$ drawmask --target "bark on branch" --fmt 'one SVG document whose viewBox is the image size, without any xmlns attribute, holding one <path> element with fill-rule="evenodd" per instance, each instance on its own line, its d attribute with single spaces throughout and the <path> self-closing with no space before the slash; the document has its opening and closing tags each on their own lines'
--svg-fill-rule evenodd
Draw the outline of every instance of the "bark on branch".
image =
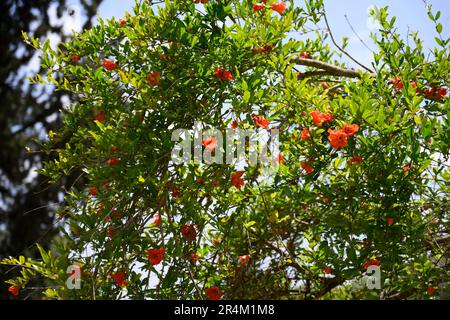
<svg viewBox="0 0 450 320">
<path fill-rule="evenodd" d="M 298 78 L 301 79 L 313 76 L 334 76 L 354 78 L 359 78 L 362 76 L 358 70 L 348 69 L 344 68 L 321 61 L 312 59 L 308 59 L 297 57 L 291 59 L 291 63 L 292 62 L 296 64 L 316 68 L 321 70 L 314 71 L 310 71 L 302 73 L 299 73 Z M 371 77 L 375 77 L 375 74 L 369 73 Z"/>
</svg>

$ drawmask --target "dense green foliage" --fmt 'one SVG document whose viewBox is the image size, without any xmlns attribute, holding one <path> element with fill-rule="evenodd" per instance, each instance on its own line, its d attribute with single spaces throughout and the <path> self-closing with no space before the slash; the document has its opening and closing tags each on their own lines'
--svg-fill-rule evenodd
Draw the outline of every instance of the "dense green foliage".
<svg viewBox="0 0 450 320">
<path fill-rule="evenodd" d="M 395 19 L 389 19 L 386 7 L 374 12 L 381 29 L 372 37 L 378 48 L 372 67 L 356 71 L 339 62 L 344 49 L 333 50 L 329 44 L 329 30 L 320 31 L 325 18 L 322 1 L 306 1 L 302 7 L 289 2 L 286 9 L 270 0 L 259 7 L 248 1 L 211 1 L 202 5 L 184 1 L 167 1 L 156 6 L 149 1 L 140 1 L 126 19 L 103 22 L 64 44 L 57 53 L 44 43 L 42 63 L 48 69 L 47 80 L 37 76 L 36 82 L 51 82 L 60 90 L 72 92 L 78 99 L 64 114 L 64 127 L 49 134 L 49 142 L 43 149 L 58 156 L 41 171 L 55 182 L 77 170 L 88 183 L 82 188 L 72 187 L 66 194 L 67 205 L 57 213 L 68 221 L 62 237 L 55 243 L 51 253 L 42 250 L 43 261 L 6 260 L 2 263 L 24 264 L 23 276 L 10 281 L 13 286 L 25 288 L 29 279 L 38 274 L 48 278 L 50 288 L 45 291 L 46 298 L 121 298 L 192 299 L 217 298 L 217 288 L 223 298 L 319 299 L 324 298 L 420 298 L 448 296 L 448 200 L 450 173 L 447 162 L 450 144 L 450 103 L 445 92 L 449 85 L 449 39 L 442 39 L 438 14 L 428 13 L 437 26 L 436 47 L 430 56 L 416 33 L 407 42 L 395 32 Z M 267 128 L 278 128 L 282 154 L 278 173 L 268 178 L 261 175 L 261 165 L 245 165 L 243 175 L 231 164 L 174 164 L 171 159 L 173 129 L 191 129 L 196 120 L 221 130 L 237 125 L 240 129 L 265 130 L 264 118 L 271 121 Z M 351 282 L 362 278 L 370 264 L 381 268 L 381 290 L 354 286 Z M 75 263 L 81 267 L 81 290 L 67 290 L 67 268 Z M 318 28 L 310 40 L 299 40 L 299 35 Z M 36 39 L 29 40 L 37 48 L 42 47 Z"/>
</svg>

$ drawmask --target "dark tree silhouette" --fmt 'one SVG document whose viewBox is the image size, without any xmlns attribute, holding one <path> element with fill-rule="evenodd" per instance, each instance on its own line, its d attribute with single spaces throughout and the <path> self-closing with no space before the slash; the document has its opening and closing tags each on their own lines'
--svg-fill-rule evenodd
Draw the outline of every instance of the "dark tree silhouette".
<svg viewBox="0 0 450 320">
<path fill-rule="evenodd" d="M 38 242 L 46 246 L 57 232 L 55 225 L 54 212 L 61 198 L 59 185 L 50 186 L 43 177 L 34 173 L 46 159 L 42 153 L 26 152 L 27 147 L 36 151 L 38 142 L 44 139 L 49 131 L 57 129 L 61 121 L 57 111 L 61 107 L 62 99 L 69 98 L 64 92 L 49 92 L 47 87 L 28 85 L 27 67 L 31 66 L 37 53 L 22 41 L 22 31 L 39 38 L 43 38 L 52 35 L 64 40 L 71 36 L 64 31 L 64 18 L 76 14 L 67 0 L 1 0 L 0 5 L 0 159 L 0 258 L 19 255 L 36 256 L 36 249 L 33 243 Z M 80 0 L 84 22 L 83 28 L 90 28 L 98 7 L 102 0 Z M 0 266 L 0 299 L 8 298 L 6 281 L 15 270 Z M 70 184 L 74 181 L 69 178 L 61 183 Z"/>
</svg>

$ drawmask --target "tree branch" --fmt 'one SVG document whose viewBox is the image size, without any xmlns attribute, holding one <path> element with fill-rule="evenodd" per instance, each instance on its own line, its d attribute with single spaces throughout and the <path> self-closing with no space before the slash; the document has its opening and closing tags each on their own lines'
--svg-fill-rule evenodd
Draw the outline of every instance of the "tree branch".
<svg viewBox="0 0 450 320">
<path fill-rule="evenodd" d="M 297 57 L 291 59 L 291 63 L 292 62 L 299 65 L 307 66 L 316 68 L 321 70 L 314 71 L 310 71 L 298 74 L 298 78 L 301 79 L 308 77 L 315 76 L 334 76 L 354 78 L 360 78 L 361 76 L 359 70 L 348 69 L 344 68 L 321 61 L 312 59 L 308 59 Z M 375 77 L 375 73 L 370 73 L 371 76 Z"/>
</svg>

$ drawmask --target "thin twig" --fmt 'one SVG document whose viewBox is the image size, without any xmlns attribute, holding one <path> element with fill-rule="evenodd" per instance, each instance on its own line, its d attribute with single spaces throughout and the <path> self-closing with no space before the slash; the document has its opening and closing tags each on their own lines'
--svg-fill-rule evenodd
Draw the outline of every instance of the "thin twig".
<svg viewBox="0 0 450 320">
<path fill-rule="evenodd" d="M 330 27 L 327 19 L 325 10 L 325 6 L 323 6 L 323 14 L 324 20 L 326 25 L 332 41 L 333 43 L 338 49 L 340 51 L 343 53 L 354 62 L 358 64 L 360 66 L 367 71 L 371 73 L 374 73 L 371 69 L 365 66 L 354 58 L 346 51 L 340 46 L 336 42 Z"/>
</svg>

